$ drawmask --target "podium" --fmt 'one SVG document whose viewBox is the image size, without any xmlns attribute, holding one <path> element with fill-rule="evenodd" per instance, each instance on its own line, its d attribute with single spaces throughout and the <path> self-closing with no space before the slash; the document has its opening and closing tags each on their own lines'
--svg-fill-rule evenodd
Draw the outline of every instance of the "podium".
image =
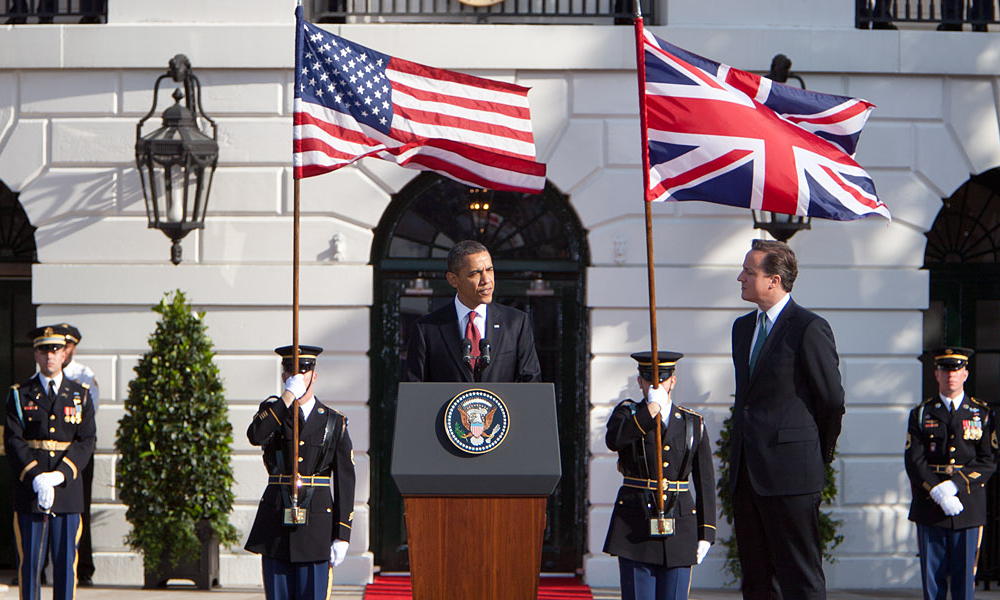
<svg viewBox="0 0 1000 600">
<path fill-rule="evenodd" d="M 404 383 L 400 384 L 390 472 L 403 495 L 414 600 L 465 599 L 488 600 L 534 600 L 537 596 L 547 497 L 553 492 L 561 475 L 558 432 L 553 385 L 548 383 Z"/>
</svg>

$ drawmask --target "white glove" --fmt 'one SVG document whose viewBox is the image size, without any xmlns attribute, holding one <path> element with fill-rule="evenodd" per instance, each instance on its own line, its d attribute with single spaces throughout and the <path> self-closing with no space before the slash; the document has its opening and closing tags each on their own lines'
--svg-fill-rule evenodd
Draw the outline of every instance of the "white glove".
<svg viewBox="0 0 1000 600">
<path fill-rule="evenodd" d="M 947 496 L 940 504 L 943 511 L 946 516 L 954 516 L 959 514 L 964 508 L 960 500 L 955 496 Z"/>
<path fill-rule="evenodd" d="M 54 487 L 47 483 L 43 473 L 35 477 L 33 481 L 32 486 L 36 494 L 39 507 L 43 510 L 48 511 L 53 504 L 55 493 Z"/>
<path fill-rule="evenodd" d="M 647 389 L 647 401 L 659 405 L 662 414 L 669 416 L 672 403 L 668 394 L 664 386 L 662 384 L 655 388 L 650 385 Z"/>
<path fill-rule="evenodd" d="M 697 548 L 697 564 L 701 564 L 709 551 L 711 543 L 705 540 L 699 540 Z"/>
<path fill-rule="evenodd" d="M 937 504 L 941 505 L 945 498 L 956 496 L 958 492 L 957 487 L 954 482 L 950 480 L 946 480 L 933 487 L 930 491 L 930 496 Z"/>
<path fill-rule="evenodd" d="M 340 565 L 345 560 L 349 546 L 349 542 L 341 540 L 334 540 L 331 546 L 330 563 L 335 567 Z"/>
<path fill-rule="evenodd" d="M 54 488 L 55 487 L 62 484 L 65 480 L 65 477 L 61 471 L 52 471 L 39 474 L 35 479 L 35 481 L 40 481 L 44 484 Z"/>
<path fill-rule="evenodd" d="M 284 390 L 290 392 L 296 400 L 305 395 L 307 388 L 304 378 L 302 374 L 295 374 L 284 381 Z"/>
</svg>

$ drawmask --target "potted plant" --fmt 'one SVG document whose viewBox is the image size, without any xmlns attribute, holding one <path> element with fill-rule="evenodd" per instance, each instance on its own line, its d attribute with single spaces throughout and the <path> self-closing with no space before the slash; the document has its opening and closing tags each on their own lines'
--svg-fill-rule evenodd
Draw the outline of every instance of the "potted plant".
<svg viewBox="0 0 1000 600">
<path fill-rule="evenodd" d="M 191 579 L 203 590 L 218 584 L 218 543 L 236 543 L 238 534 L 228 518 L 234 501 L 231 459 L 232 428 L 229 421 L 223 387 L 202 314 L 193 312 L 181 290 L 166 295 L 152 310 L 162 316 L 149 340 L 149 351 L 138 361 L 125 404 L 125 414 L 119 422 L 115 446 L 120 456 L 116 470 L 118 488 L 131 530 L 126 540 L 130 547 L 143 555 L 146 587 L 162 587 L 171 578 Z"/>
</svg>

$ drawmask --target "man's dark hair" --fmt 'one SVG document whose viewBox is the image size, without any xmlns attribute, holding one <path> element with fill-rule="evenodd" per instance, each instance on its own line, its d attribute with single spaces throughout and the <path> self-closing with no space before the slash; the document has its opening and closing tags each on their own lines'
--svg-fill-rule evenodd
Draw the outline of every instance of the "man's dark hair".
<svg viewBox="0 0 1000 600">
<path fill-rule="evenodd" d="M 447 271 L 458 274 L 458 270 L 461 266 L 463 259 L 467 256 L 484 252 L 488 252 L 488 249 L 480 242 L 473 240 L 464 240 L 455 244 L 450 250 L 447 256 Z"/>
<path fill-rule="evenodd" d="M 787 292 L 791 292 L 797 275 L 797 262 L 794 252 L 785 242 L 758 239 L 752 241 L 752 250 L 764 252 L 764 256 L 761 265 L 766 275 L 770 276 L 775 275 L 780 276 L 783 289 Z"/>
</svg>

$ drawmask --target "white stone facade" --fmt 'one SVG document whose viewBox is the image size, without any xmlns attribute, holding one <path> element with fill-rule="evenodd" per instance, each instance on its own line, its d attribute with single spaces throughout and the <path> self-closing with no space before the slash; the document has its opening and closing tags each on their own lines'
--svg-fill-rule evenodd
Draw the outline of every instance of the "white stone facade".
<svg viewBox="0 0 1000 600">
<path fill-rule="evenodd" d="M 72 321 L 86 334 L 79 358 L 96 370 L 102 391 L 94 496 L 94 535 L 98 583 L 141 583 L 141 561 L 122 544 L 128 527 L 114 485 L 114 432 L 137 358 L 144 350 L 156 316 L 149 309 L 166 291 L 181 288 L 206 317 L 232 408 L 237 502 L 232 519 L 245 536 L 265 481 L 258 452 L 241 435 L 260 399 L 278 389 L 278 364 L 269 350 L 290 338 L 292 0 L 200 3 L 110 0 L 109 24 L 86 26 L 8 26 L 0 28 L 0 180 L 16 192 L 35 227 L 39 261 L 32 273 L 39 322 Z M 776 52 L 788 54 L 811 89 L 861 96 L 879 105 L 863 135 L 857 159 L 872 175 L 895 220 L 846 223 L 818 222 L 792 240 L 802 268 L 793 296 L 830 319 L 840 349 L 848 406 L 838 463 L 840 494 L 834 510 L 846 539 L 826 573 L 830 587 L 919 587 L 914 528 L 906 519 L 909 492 L 901 463 L 906 413 L 921 395 L 922 311 L 928 304 L 928 276 L 921 269 L 927 232 L 945 198 L 972 174 L 1000 166 L 996 72 L 1000 74 L 1000 45 L 993 36 L 925 31 L 857 31 L 848 2 L 784 1 L 751 11 L 741 1 L 666 0 L 667 26 L 655 27 L 656 34 L 691 50 L 745 69 L 763 72 Z M 617 400 L 637 394 L 629 353 L 648 347 L 637 107 L 632 31 L 627 26 L 333 25 L 347 38 L 408 59 L 529 85 L 538 151 L 552 182 L 567 195 L 588 233 L 592 262 L 587 274 L 587 304 L 591 311 L 591 432 L 589 550 L 583 563 L 588 582 L 599 587 L 617 586 L 616 561 L 600 552 L 619 475 L 602 439 L 605 420 Z M 359 468 L 355 527 L 348 562 L 336 572 L 337 584 L 368 582 L 374 565 L 368 542 L 368 348 L 373 269 L 368 263 L 374 230 L 392 195 L 417 173 L 384 163 L 370 162 L 302 182 L 302 340 L 326 346 L 318 395 L 349 415 Z M 735 276 L 754 232 L 746 212 L 700 203 L 655 205 L 660 346 L 685 352 L 676 401 L 705 412 L 710 431 L 718 432 L 734 391 L 728 334 L 733 319 L 751 308 L 739 299 Z M 136 122 L 149 109 L 152 83 L 178 51 L 188 54 L 203 84 L 205 109 L 220 124 L 220 158 L 205 230 L 187 237 L 181 266 L 168 264 L 169 241 L 158 231 L 148 229 L 132 157 Z M 223 554 L 223 585 L 259 583 L 259 560 L 236 547 Z M 695 573 L 695 586 L 723 586 L 719 549 Z"/>
</svg>

